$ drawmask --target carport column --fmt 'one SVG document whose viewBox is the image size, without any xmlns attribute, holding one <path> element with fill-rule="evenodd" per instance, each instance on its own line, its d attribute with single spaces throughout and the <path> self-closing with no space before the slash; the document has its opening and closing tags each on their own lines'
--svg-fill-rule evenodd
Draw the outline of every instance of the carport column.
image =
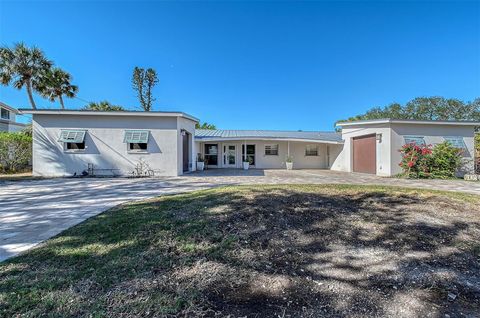
<svg viewBox="0 0 480 318">
<path fill-rule="evenodd" d="M 287 157 L 290 157 L 290 144 L 288 140 L 287 143 Z"/>
<path fill-rule="evenodd" d="M 244 161 L 246 161 L 247 149 L 246 144 L 246 140 L 244 140 L 244 159 L 243 157 Z"/>
</svg>

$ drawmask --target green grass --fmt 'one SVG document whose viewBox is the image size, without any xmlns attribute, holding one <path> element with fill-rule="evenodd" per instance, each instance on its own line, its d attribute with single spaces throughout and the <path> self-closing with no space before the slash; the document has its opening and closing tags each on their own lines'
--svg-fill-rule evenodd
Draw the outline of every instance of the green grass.
<svg viewBox="0 0 480 318">
<path fill-rule="evenodd" d="M 268 217 L 286 208 L 308 208 L 309 199 L 298 200 L 299 195 L 321 202 L 331 211 L 340 213 L 357 201 L 364 210 L 367 200 L 377 200 L 414 198 L 418 201 L 432 201 L 438 199 L 460 206 L 467 204 L 474 206 L 480 204 L 480 197 L 462 193 L 375 186 L 335 185 L 279 185 L 275 186 L 250 186 L 227 187 L 169 196 L 119 206 L 67 230 L 36 248 L 24 254 L 0 264 L 0 316 L 51 317 L 156 316 L 181 314 L 185 316 L 198 315 L 205 309 L 205 300 L 215 289 L 215 284 L 209 281 L 209 270 L 202 273 L 200 264 L 223 264 L 226 277 L 230 277 L 226 269 L 235 269 L 238 273 L 255 269 L 266 261 L 255 232 L 260 224 L 244 220 L 246 216 L 264 215 Z M 254 254 L 251 263 L 245 264 L 239 255 L 247 251 Z M 250 243 L 256 249 L 246 250 Z M 232 284 L 241 278 L 231 278 Z M 265 222 L 264 227 L 269 227 L 269 222 Z"/>
</svg>

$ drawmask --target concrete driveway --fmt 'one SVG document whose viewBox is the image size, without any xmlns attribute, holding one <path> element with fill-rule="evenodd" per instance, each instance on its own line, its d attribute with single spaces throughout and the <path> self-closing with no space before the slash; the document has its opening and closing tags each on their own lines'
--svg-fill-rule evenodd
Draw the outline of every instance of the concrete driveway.
<svg viewBox="0 0 480 318">
<path fill-rule="evenodd" d="M 480 182 L 474 182 L 443 180 L 407 180 L 377 177 L 368 175 L 343 173 L 323 170 L 296 170 L 292 171 L 280 170 L 237 170 L 219 169 L 195 173 L 180 177 L 172 178 L 130 179 L 123 178 L 105 179 L 54 179 L 30 181 L 0 182 L 0 261 L 6 259 L 26 250 L 70 227 L 119 204 L 129 201 L 140 200 L 156 196 L 190 191 L 223 185 L 244 184 L 285 184 L 289 183 L 316 184 L 338 184 L 342 183 L 359 184 L 389 185 L 466 192 L 480 195 Z"/>
<path fill-rule="evenodd" d="M 0 261 L 15 255 L 30 248 L 72 226 L 79 223 L 112 207 L 128 201 L 139 200 L 160 195 L 178 193 L 200 189 L 213 186 L 200 180 L 185 178 L 143 179 L 111 178 L 107 179 L 56 179 L 29 181 L 20 181 L 0 183 Z"/>
</svg>

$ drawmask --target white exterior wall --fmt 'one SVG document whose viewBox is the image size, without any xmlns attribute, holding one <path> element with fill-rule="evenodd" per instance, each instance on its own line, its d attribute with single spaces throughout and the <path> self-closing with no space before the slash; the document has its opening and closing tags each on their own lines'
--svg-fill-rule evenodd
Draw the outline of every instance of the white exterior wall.
<svg viewBox="0 0 480 318">
<path fill-rule="evenodd" d="M 427 145 L 431 144 L 433 146 L 445 141 L 443 137 L 450 137 L 454 136 L 463 138 L 468 151 L 463 158 L 463 168 L 458 172 L 458 176 L 462 176 L 466 173 L 474 173 L 474 158 L 475 154 L 474 141 L 474 127 L 470 126 L 438 125 L 440 124 L 430 125 L 398 124 L 391 123 L 392 135 L 391 143 L 392 145 L 392 175 L 398 174 L 402 171 L 398 164 L 401 162 L 401 155 L 398 151 L 404 144 L 404 136 L 418 136 L 423 137 Z"/>
<path fill-rule="evenodd" d="M 179 130 L 177 126 L 177 117 L 108 116 L 82 115 L 61 115 L 33 114 L 33 174 L 39 176 L 69 176 L 75 173 L 80 174 L 87 169 L 88 164 L 92 163 L 98 169 L 120 169 L 118 173 L 126 175 L 132 172 L 140 159 L 144 160 L 151 169 L 159 170 L 155 174 L 169 176 L 178 175 L 178 166 L 182 159 L 178 157 L 178 142 Z M 77 152 L 65 152 L 63 143 L 58 141 L 61 129 L 83 129 L 87 130 L 85 137 L 86 150 Z M 147 153 L 132 153 L 127 151 L 127 144 L 123 142 L 125 129 L 141 129 L 150 131 Z"/>
<path fill-rule="evenodd" d="M 189 134 L 189 171 L 196 171 L 196 164 L 194 164 L 196 160 L 195 143 L 194 139 L 195 133 L 195 122 L 184 118 L 178 117 L 177 120 L 177 124 L 179 135 L 178 133 L 178 138 L 177 142 L 179 146 L 177 147 L 178 153 L 177 153 L 179 160 L 176 162 L 178 163 L 177 168 L 177 174 L 179 175 L 183 174 L 183 143 L 181 131 L 184 130 Z"/>
<path fill-rule="evenodd" d="M 342 132 L 342 137 L 345 143 L 343 149 L 339 154 L 331 168 L 333 170 L 351 172 L 353 171 L 353 156 L 352 137 L 374 134 L 382 134 L 381 141 L 376 141 L 376 166 L 377 164 L 376 174 L 380 176 L 392 176 L 402 172 L 402 170 L 399 166 L 401 159 L 401 154 L 398 150 L 404 145 L 404 136 L 416 136 L 423 137 L 427 145 L 430 144 L 435 145 L 444 141 L 444 136 L 462 136 L 468 149 L 468 153 L 464 158 L 464 165 L 457 175 L 462 176 L 467 172 L 471 173 L 474 169 L 474 126 L 451 125 L 429 124 L 384 123 L 386 124 L 379 124 L 359 125 L 343 127 Z"/>
<path fill-rule="evenodd" d="M 7 131 L 7 132 L 9 131 L 9 127 L 8 123 L 5 122 L 1 122 L 0 120 L 0 132 L 3 131 Z"/>
<path fill-rule="evenodd" d="M 342 130 L 342 137 L 344 140 L 344 144 L 343 149 L 334 162 L 331 169 L 333 170 L 351 172 L 353 171 L 353 147 L 352 138 L 355 137 L 374 134 L 382 134 L 382 141 L 376 141 L 376 167 L 377 165 L 376 174 L 380 176 L 391 176 L 391 149 L 390 145 L 391 135 L 391 130 L 388 124 L 375 124 L 377 125 L 361 126 L 362 125 L 345 127 Z"/>
<path fill-rule="evenodd" d="M 8 124 L 8 131 L 11 132 L 18 132 L 23 131 L 26 127 L 26 125 L 21 124 L 12 122 Z"/>
<path fill-rule="evenodd" d="M 264 140 L 247 140 L 246 145 L 255 145 L 255 168 L 262 169 L 273 169 L 286 168 L 285 162 L 288 152 L 288 141 Z M 293 158 L 294 164 L 294 168 L 299 169 L 324 169 L 328 168 L 328 164 L 327 144 L 290 141 L 290 154 Z M 196 153 L 201 153 L 204 157 L 204 144 L 218 144 L 219 148 L 219 156 L 218 158 L 219 164 L 217 168 L 224 168 L 223 162 L 224 148 L 225 145 L 236 145 L 236 163 L 235 168 L 242 168 L 242 146 L 245 142 L 236 140 L 235 141 L 209 142 L 196 142 Z M 278 155 L 265 155 L 265 146 L 270 144 L 279 144 L 279 150 Z M 306 145 L 318 145 L 318 156 L 305 156 Z M 330 145 L 329 143 L 328 148 L 336 150 L 340 145 Z"/>
</svg>

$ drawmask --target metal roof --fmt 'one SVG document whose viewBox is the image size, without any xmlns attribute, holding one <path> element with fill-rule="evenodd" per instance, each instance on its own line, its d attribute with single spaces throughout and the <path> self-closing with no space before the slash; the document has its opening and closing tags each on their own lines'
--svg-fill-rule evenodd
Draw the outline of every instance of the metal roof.
<svg viewBox="0 0 480 318">
<path fill-rule="evenodd" d="M 266 139 L 289 140 L 310 141 L 315 142 L 338 143 L 343 143 L 340 133 L 334 132 L 306 131 L 285 131 L 263 130 L 211 130 L 197 129 L 195 133 L 195 139 L 200 140 L 235 140 L 254 139 L 259 140 Z"/>
</svg>

